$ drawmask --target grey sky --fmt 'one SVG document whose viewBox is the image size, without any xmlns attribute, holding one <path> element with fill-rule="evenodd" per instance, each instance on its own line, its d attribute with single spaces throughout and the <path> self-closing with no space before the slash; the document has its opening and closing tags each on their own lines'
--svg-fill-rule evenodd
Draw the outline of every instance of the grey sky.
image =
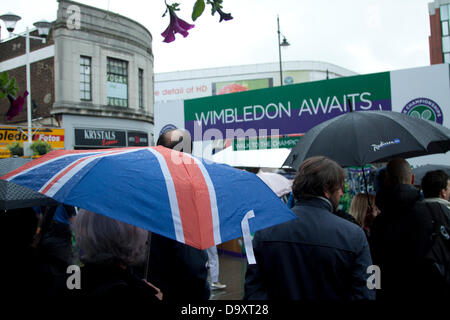
<svg viewBox="0 0 450 320">
<path fill-rule="evenodd" d="M 278 62 L 277 30 L 276 17 L 280 16 L 281 31 L 292 45 L 282 51 L 283 61 L 292 60 L 316 60 L 332 63 L 359 73 L 369 73 L 410 68 L 429 65 L 428 37 L 430 32 L 427 0 L 224 0 L 224 11 L 232 13 L 234 20 L 218 23 L 218 15 L 211 17 L 209 5 L 203 15 L 195 23 L 195 28 L 191 29 L 186 39 L 177 34 L 175 42 L 168 44 L 162 42 L 161 32 L 166 28 L 169 22 L 169 17 L 161 17 L 165 9 L 164 0 L 92 0 L 79 2 L 104 9 L 108 9 L 137 21 L 149 29 L 153 36 L 154 62 L 155 72 L 161 72 L 269 62 Z M 0 0 L 1 14 L 11 11 L 23 17 L 16 25 L 16 32 L 24 31 L 26 27 L 41 19 L 52 21 L 56 19 L 57 0 L 18 0 L 12 1 Z M 194 0 L 180 1 L 182 10 L 178 12 L 179 17 L 192 24 L 191 13 Z M 8 36 L 2 22 L 2 39 Z"/>
</svg>

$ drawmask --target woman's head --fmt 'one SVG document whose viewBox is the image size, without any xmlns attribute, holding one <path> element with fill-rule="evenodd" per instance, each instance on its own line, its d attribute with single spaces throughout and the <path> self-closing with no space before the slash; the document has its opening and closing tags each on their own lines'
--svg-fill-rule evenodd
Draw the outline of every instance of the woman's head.
<svg viewBox="0 0 450 320">
<path fill-rule="evenodd" d="M 375 216 L 379 214 L 379 211 L 375 204 L 375 196 L 370 194 L 369 195 L 361 193 L 358 193 L 352 200 L 350 207 L 349 212 L 355 219 L 360 226 L 366 228 L 370 227 L 370 224 Z M 370 209 L 368 201 L 370 201 L 371 207 Z"/>
<path fill-rule="evenodd" d="M 80 248 L 80 257 L 83 262 L 100 264 L 107 263 L 129 265 L 134 265 L 143 262 L 145 254 L 145 248 L 147 237 L 147 231 L 129 224 L 98 214 L 85 210 L 81 209 L 75 219 L 73 226 L 78 247 Z"/>
</svg>

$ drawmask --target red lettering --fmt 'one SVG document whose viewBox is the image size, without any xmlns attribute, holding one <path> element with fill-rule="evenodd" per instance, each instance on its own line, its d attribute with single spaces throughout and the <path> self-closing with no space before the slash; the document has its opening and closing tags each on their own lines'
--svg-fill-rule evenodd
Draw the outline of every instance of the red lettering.
<svg viewBox="0 0 450 320">
<path fill-rule="evenodd" d="M 118 140 L 111 140 L 109 141 L 105 139 L 103 139 L 102 142 L 102 146 L 104 146 L 113 145 L 118 143 Z"/>
</svg>

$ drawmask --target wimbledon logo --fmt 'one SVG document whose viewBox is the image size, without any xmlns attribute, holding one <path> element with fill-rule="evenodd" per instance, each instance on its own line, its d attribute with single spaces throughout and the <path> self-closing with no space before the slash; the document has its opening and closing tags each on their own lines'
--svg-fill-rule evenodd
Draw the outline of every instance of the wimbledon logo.
<svg viewBox="0 0 450 320">
<path fill-rule="evenodd" d="M 416 98 L 407 103 L 403 109 L 402 108 L 402 113 L 408 114 L 413 117 L 432 121 L 443 125 L 443 114 L 441 109 L 437 103 L 430 99 L 421 97 L 423 98 Z"/>
</svg>

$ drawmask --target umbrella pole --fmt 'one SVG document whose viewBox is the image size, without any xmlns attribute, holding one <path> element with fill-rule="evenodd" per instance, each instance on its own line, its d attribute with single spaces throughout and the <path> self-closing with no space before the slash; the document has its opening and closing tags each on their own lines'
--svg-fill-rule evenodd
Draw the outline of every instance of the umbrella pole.
<svg viewBox="0 0 450 320">
<path fill-rule="evenodd" d="M 147 243 L 146 250 L 146 256 L 144 274 L 144 278 L 147 282 L 148 280 L 148 274 L 150 258 L 150 252 L 151 244 L 152 232 L 148 231 Z"/>
<path fill-rule="evenodd" d="M 367 196 L 368 205 L 371 212 L 372 210 L 372 206 L 370 200 L 368 189 L 367 178 L 366 180 L 364 165 L 361 166 L 363 177 L 363 179 L 365 187 L 365 192 Z"/>
</svg>

